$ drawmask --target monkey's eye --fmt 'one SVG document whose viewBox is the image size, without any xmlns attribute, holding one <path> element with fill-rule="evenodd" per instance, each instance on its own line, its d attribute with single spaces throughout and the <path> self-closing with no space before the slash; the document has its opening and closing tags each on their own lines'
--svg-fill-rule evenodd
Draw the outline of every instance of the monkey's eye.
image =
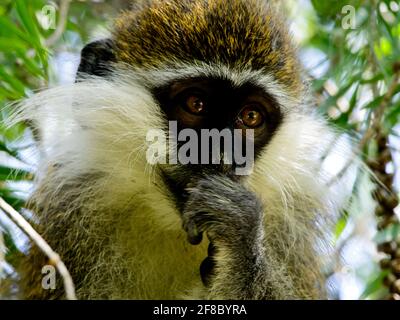
<svg viewBox="0 0 400 320">
<path fill-rule="evenodd" d="M 190 94 L 185 97 L 183 105 L 186 110 L 187 111 L 192 114 L 197 115 L 203 115 L 206 111 L 206 102 L 204 98 L 200 95 L 194 94 Z"/>
<path fill-rule="evenodd" d="M 237 126 L 240 128 L 252 128 L 252 129 L 256 128 L 260 126 L 264 123 L 265 120 L 263 115 L 261 111 L 261 107 L 256 104 L 249 104 L 244 107 L 240 112 L 238 116 L 237 122 Z"/>
</svg>

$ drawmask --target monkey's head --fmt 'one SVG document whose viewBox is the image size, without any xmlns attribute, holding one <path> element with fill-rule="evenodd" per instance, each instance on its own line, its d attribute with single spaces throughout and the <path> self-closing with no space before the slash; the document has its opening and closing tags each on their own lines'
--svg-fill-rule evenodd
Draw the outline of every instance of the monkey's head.
<svg viewBox="0 0 400 320">
<path fill-rule="evenodd" d="M 211 0 L 207 1 L 177 0 L 168 1 L 154 0 L 145 2 L 120 16 L 116 21 L 112 38 L 90 44 L 83 50 L 80 71 L 102 76 L 113 76 L 121 66 L 133 72 L 138 80 L 156 101 L 166 127 L 169 121 L 177 121 L 178 134 L 182 129 L 191 128 L 199 134 L 197 155 L 191 155 L 198 160 L 213 147 L 202 149 L 201 129 L 216 129 L 221 130 L 254 129 L 254 154 L 256 159 L 267 156 L 267 146 L 289 114 L 303 112 L 304 87 L 300 66 L 288 32 L 278 12 L 266 0 Z M 188 183 L 206 174 L 218 173 L 231 174 L 234 179 L 235 160 L 231 166 L 221 163 L 217 165 L 195 164 L 164 166 L 164 178 L 179 198 Z M 184 143 L 179 140 L 178 147 Z"/>
</svg>

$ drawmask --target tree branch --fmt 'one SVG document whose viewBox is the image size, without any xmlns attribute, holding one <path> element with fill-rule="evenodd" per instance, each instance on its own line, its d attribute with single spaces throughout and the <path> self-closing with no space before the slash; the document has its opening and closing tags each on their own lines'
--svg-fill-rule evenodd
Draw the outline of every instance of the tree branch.
<svg viewBox="0 0 400 320">
<path fill-rule="evenodd" d="M 45 42 L 46 47 L 50 47 L 54 45 L 62 35 L 65 29 L 67 22 L 69 9 L 71 0 L 61 0 L 60 7 L 60 19 L 58 24 L 54 32 Z"/>
<path fill-rule="evenodd" d="M 60 258 L 60 257 L 38 233 L 26 220 L 23 216 L 19 213 L 2 198 L 0 196 L 0 207 L 17 225 L 22 231 L 32 239 L 37 246 L 41 249 L 43 253 L 47 255 L 49 259 L 51 264 L 55 266 L 63 279 L 66 296 L 67 300 L 77 300 L 74 286 L 72 278 L 69 272 L 64 263 Z"/>
</svg>

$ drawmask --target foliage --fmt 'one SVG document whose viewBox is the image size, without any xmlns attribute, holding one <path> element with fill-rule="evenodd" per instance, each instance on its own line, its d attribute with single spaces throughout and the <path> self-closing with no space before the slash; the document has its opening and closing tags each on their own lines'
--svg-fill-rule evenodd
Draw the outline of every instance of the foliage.
<svg viewBox="0 0 400 320">
<path fill-rule="evenodd" d="M 329 1 L 312 1 L 315 14 L 314 26 L 309 27 L 312 31 L 302 48 L 313 48 L 323 53 L 323 60 L 327 67 L 313 82 L 313 87 L 319 98 L 318 110 L 326 116 L 333 125 L 348 132 L 353 132 L 360 140 L 359 146 L 361 157 L 368 163 L 374 164 L 374 160 L 382 157 L 377 148 L 377 138 L 382 137 L 389 137 L 389 141 L 398 135 L 400 115 L 400 84 L 398 80 L 400 71 L 400 9 L 397 1 L 372 1 L 336 1 L 334 5 Z M 367 284 L 361 298 L 382 298 L 387 291 L 382 284 L 388 270 L 379 273 L 379 267 L 374 267 L 372 272 L 365 280 Z M 397 220 L 391 225 L 377 232 L 375 239 L 379 244 L 383 237 L 386 242 L 399 240 L 400 235 Z M 392 169 L 383 167 L 384 175 L 390 175 L 389 170 L 396 170 L 397 164 L 392 159 L 399 159 L 398 151 L 392 142 L 388 162 Z M 353 25 L 346 24 L 346 20 L 354 12 Z M 345 223 L 341 218 L 337 229 L 344 230 L 347 219 Z M 342 8 L 349 5 L 353 7 L 354 11 L 342 10 Z M 394 189 L 392 184 L 389 188 Z"/>
</svg>

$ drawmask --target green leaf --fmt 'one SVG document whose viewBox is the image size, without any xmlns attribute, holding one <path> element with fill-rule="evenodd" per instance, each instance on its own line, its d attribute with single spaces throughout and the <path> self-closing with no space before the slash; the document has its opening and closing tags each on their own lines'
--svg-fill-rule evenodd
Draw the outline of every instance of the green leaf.
<svg viewBox="0 0 400 320">
<path fill-rule="evenodd" d="M 363 293 L 361 294 L 360 299 L 365 299 L 377 292 L 382 288 L 383 284 L 382 285 L 383 280 L 385 277 L 389 272 L 389 270 L 384 270 L 380 272 L 379 275 L 374 278 L 367 286 Z"/>
<path fill-rule="evenodd" d="M 2 132 L 1 133 L 6 141 L 15 141 L 19 139 L 24 133 L 26 129 L 26 124 L 25 124 L 22 122 L 6 129 L 2 128 Z"/>
<path fill-rule="evenodd" d="M 385 116 L 385 127 L 390 130 L 390 129 L 394 127 L 399 123 L 400 123 L 400 100 L 399 100 L 391 106 Z"/>
<path fill-rule="evenodd" d="M 17 50 L 26 50 L 27 48 L 26 43 L 16 38 L 14 39 L 12 39 L 4 37 L 0 37 L 0 51 L 7 52 L 7 51 L 11 52 Z"/>
<path fill-rule="evenodd" d="M 379 44 L 375 44 L 374 48 L 377 56 L 380 60 L 381 59 L 387 56 L 390 56 L 393 52 L 392 46 L 390 41 L 386 38 L 381 38 L 379 42 Z"/>
<path fill-rule="evenodd" d="M 2 197 L 7 203 L 11 205 L 14 209 L 19 210 L 24 206 L 25 202 L 26 201 L 22 199 L 14 194 L 11 190 L 3 188 L 0 188 L 0 197 Z"/>
<path fill-rule="evenodd" d="M 364 106 L 363 105 L 362 109 L 374 109 L 379 106 L 382 101 L 384 97 L 385 96 L 378 96 L 378 97 L 369 102 Z"/>
<path fill-rule="evenodd" d="M 0 141 L 0 151 L 1 151 L 5 152 L 11 156 L 15 157 L 17 156 L 17 152 L 13 150 L 9 149 L 3 141 Z"/>
<path fill-rule="evenodd" d="M 40 60 L 46 70 L 48 66 L 47 57 L 48 54 L 46 49 L 42 45 L 41 40 L 41 36 L 39 32 L 38 26 L 39 24 L 36 18 L 34 11 L 32 7 L 32 2 L 27 2 L 24 0 L 15 0 L 15 7 L 19 17 L 25 30 L 28 34 L 30 40 L 28 40 L 32 45 L 40 59 Z"/>
<path fill-rule="evenodd" d="M 32 75 L 40 77 L 45 79 L 47 76 L 47 74 L 45 70 L 37 65 L 35 61 L 27 57 L 25 52 L 23 51 L 17 51 L 19 55 L 19 57 L 23 60 L 24 64 L 24 65 L 27 69 Z"/>
<path fill-rule="evenodd" d="M 16 92 L 22 96 L 26 95 L 25 94 L 25 87 L 23 83 L 15 77 L 7 72 L 4 68 L 0 67 L 0 79 L 9 84 L 11 88 L 13 88 Z"/>
<path fill-rule="evenodd" d="M 358 94 L 360 86 L 360 84 L 357 84 L 357 85 L 351 98 L 349 104 L 349 108 L 348 113 L 352 113 L 352 112 L 354 109 L 358 100 Z"/>
<path fill-rule="evenodd" d="M 357 74 L 352 77 L 346 84 L 342 86 L 334 96 L 329 96 L 325 101 L 319 108 L 320 113 L 321 112 L 326 113 L 329 107 L 336 105 L 337 100 L 345 94 L 353 85 L 357 85 L 360 74 Z"/>
<path fill-rule="evenodd" d="M 25 30 L 32 38 L 36 45 L 35 47 L 41 47 L 40 38 L 39 31 L 38 33 L 36 18 L 30 3 L 24 0 L 15 0 L 15 5 L 19 18 L 20 18 Z"/>
<path fill-rule="evenodd" d="M 1 228 L 4 229 L 3 234 L 4 242 L 6 249 L 6 253 L 5 257 L 7 262 L 12 264 L 13 260 L 14 260 L 13 257 L 18 255 L 19 251 L 15 244 L 10 232 L 9 231 L 9 230 L 3 227 Z"/>
<path fill-rule="evenodd" d="M 339 238 L 346 226 L 348 221 L 348 214 L 346 213 L 342 215 L 336 224 L 334 235 L 334 241 L 335 241 Z"/>
<path fill-rule="evenodd" d="M 15 26 L 8 18 L 0 16 L 0 35 L 1 35 L 8 38 L 15 38 L 12 36 L 16 36 L 22 39 L 28 43 L 32 43 L 32 41 L 30 37 L 25 33 Z"/>
<path fill-rule="evenodd" d="M 4 166 L 0 166 L 0 180 L 4 181 L 6 180 L 17 181 L 28 180 L 32 180 L 33 178 L 32 173 L 29 172 L 24 170 L 12 168 Z"/>
<path fill-rule="evenodd" d="M 362 79 L 360 80 L 360 84 L 364 85 L 365 84 L 369 84 L 377 82 L 384 79 L 384 75 L 381 73 L 379 73 L 377 74 L 372 77 L 368 79 Z"/>
<path fill-rule="evenodd" d="M 11 91 L 5 88 L 1 87 L 0 88 L 0 100 L 17 100 L 21 98 L 22 96 L 22 95 L 15 92 L 16 91 Z"/>
</svg>

